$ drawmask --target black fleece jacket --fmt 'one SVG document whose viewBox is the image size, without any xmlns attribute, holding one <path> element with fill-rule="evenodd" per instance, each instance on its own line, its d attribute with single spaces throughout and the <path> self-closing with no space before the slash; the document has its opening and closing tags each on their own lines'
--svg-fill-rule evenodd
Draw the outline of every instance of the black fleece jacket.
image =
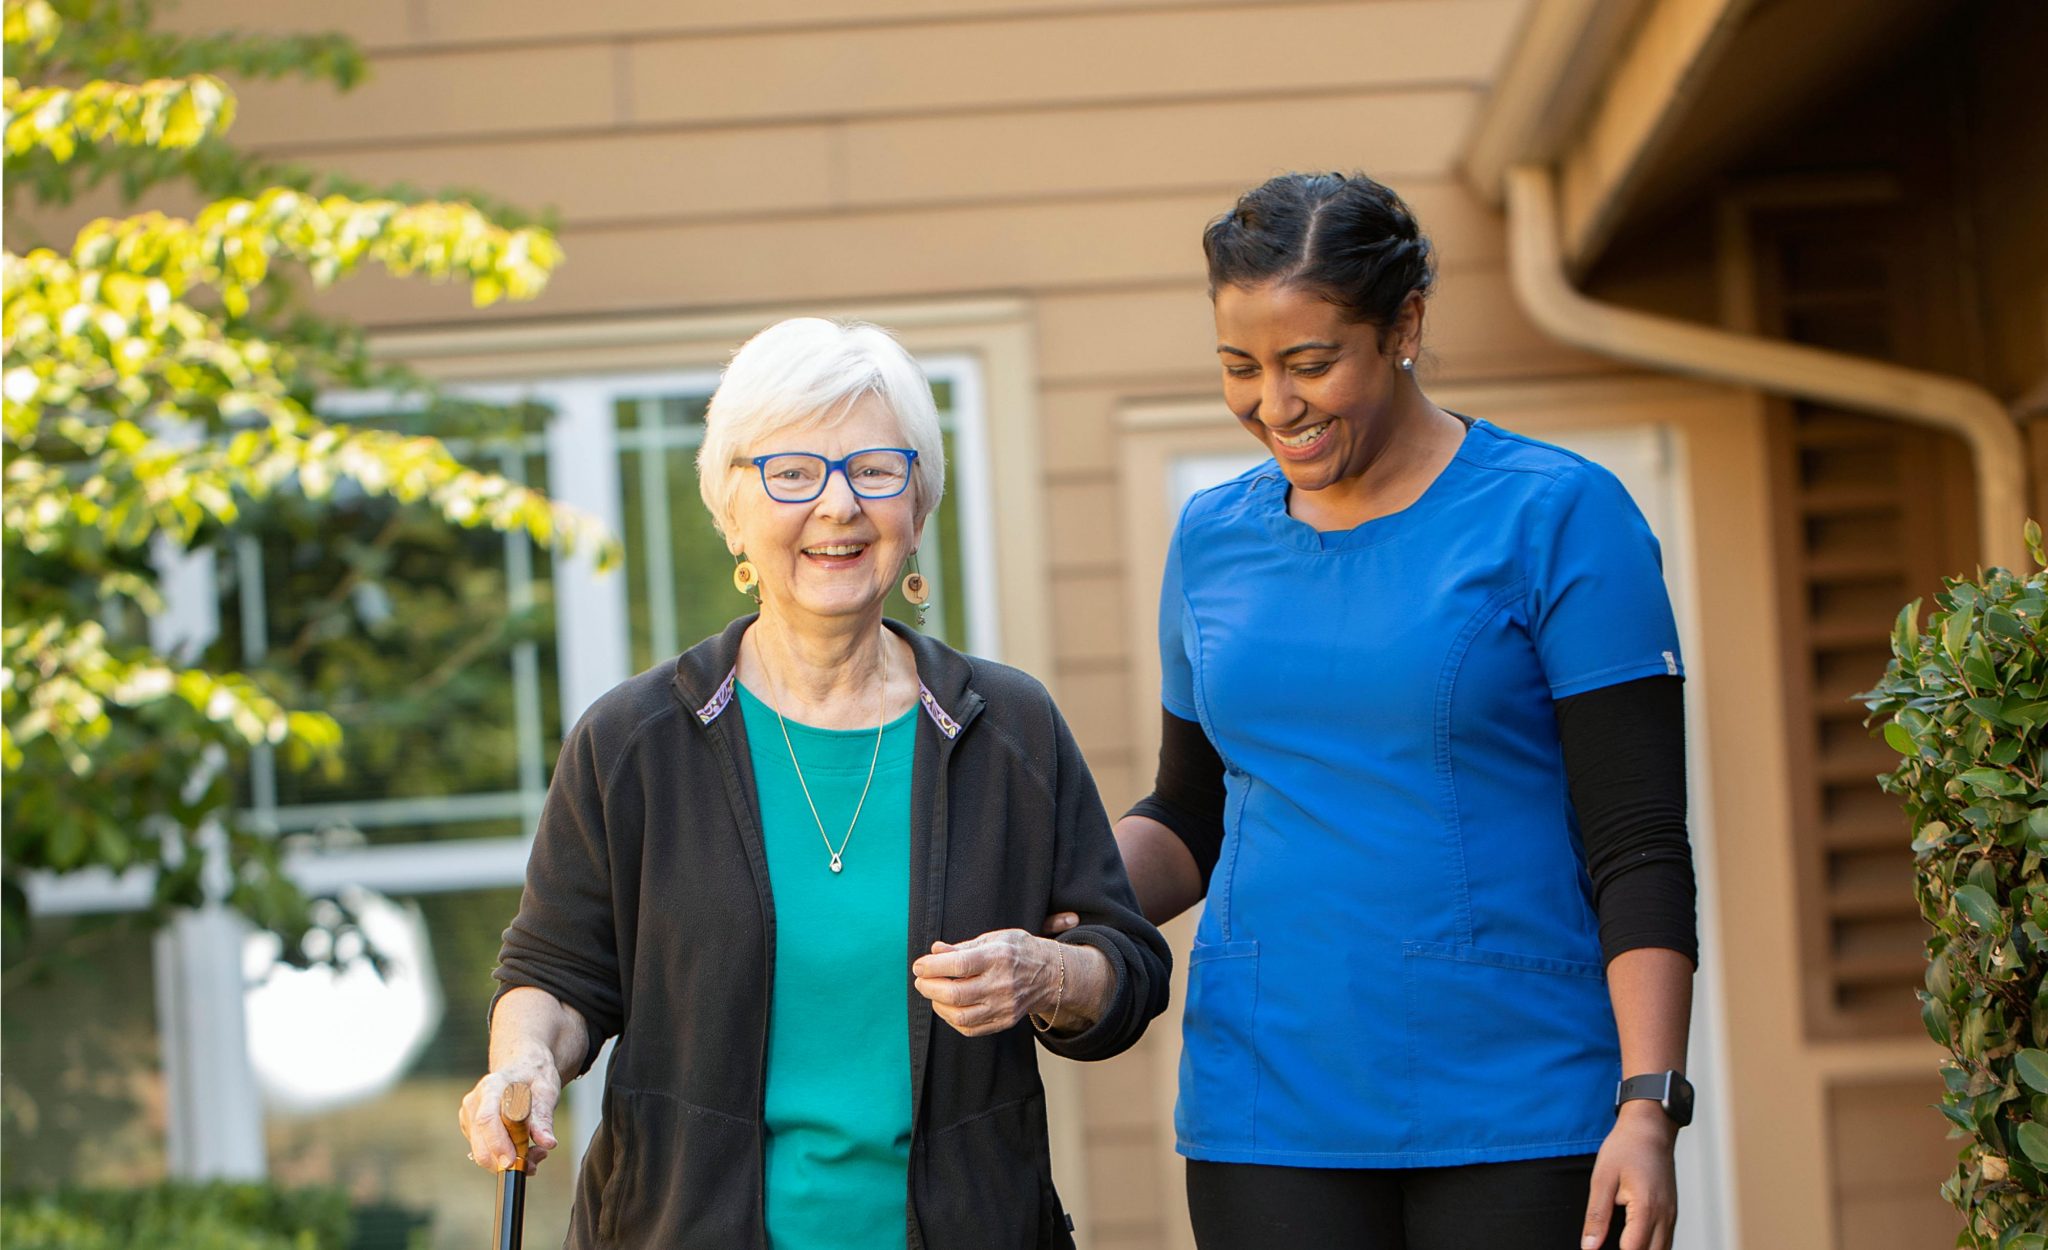
<svg viewBox="0 0 2048 1250">
<path fill-rule="evenodd" d="M 763 1247 L 763 1099 L 775 918 L 747 740 L 731 691 L 744 618 L 667 664 L 627 681 L 597 701 L 566 739 L 535 839 L 519 913 L 506 933 L 496 976 L 502 988 L 538 987 L 578 1011 L 590 1029 L 586 1070 L 605 1039 L 616 1035 L 599 1126 L 579 1176 L 567 1247 Z M 1131 1046 L 1167 1000 L 1169 948 L 1138 911 L 1095 786 L 1069 730 L 1041 684 L 1016 670 L 967 656 L 890 624 L 912 644 L 923 689 L 913 761 L 909 943 L 902 962 L 913 1122 L 907 1215 L 908 1245 L 933 1249 L 1071 1246 L 1050 1174 L 1044 1098 L 1034 1045 L 1072 1059 L 1104 1059 Z M 1007 926 L 1036 932 L 1049 912 L 1075 910 L 1082 923 L 1060 939 L 1101 949 L 1115 973 L 1115 995 L 1097 1024 L 1070 1038 L 1036 1033 L 1026 1021 L 997 1036 L 966 1039 L 939 1020 L 911 984 L 910 963 L 937 939 L 957 941 Z M 843 1021 L 848 1049 L 865 1044 L 864 1022 Z"/>
</svg>

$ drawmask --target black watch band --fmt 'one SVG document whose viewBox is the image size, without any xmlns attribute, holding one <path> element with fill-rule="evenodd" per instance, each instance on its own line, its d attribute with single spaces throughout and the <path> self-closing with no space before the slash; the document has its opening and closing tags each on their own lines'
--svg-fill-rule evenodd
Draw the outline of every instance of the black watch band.
<svg viewBox="0 0 2048 1250">
<path fill-rule="evenodd" d="M 1680 1128 L 1692 1123 L 1694 1107 L 1694 1088 L 1680 1072 L 1670 1070 L 1626 1078 L 1617 1087 L 1615 1106 L 1617 1113 L 1625 1102 L 1641 1099 L 1656 1101 L 1668 1117 Z"/>
</svg>

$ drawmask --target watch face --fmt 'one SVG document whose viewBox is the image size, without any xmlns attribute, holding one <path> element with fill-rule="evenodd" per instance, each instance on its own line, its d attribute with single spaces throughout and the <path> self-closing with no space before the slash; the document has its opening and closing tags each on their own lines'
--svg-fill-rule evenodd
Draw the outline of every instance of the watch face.
<svg viewBox="0 0 2048 1250">
<path fill-rule="evenodd" d="M 1694 1106 L 1694 1088 L 1683 1076 L 1673 1073 L 1669 1075 L 1671 1083 L 1664 1105 L 1665 1109 L 1680 1126 L 1688 1125 L 1693 1118 Z"/>
</svg>

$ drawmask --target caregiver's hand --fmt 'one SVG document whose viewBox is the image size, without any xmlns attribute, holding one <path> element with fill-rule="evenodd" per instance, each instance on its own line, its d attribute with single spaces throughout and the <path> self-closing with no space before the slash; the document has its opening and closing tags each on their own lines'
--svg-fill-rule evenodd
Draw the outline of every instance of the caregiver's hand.
<svg viewBox="0 0 2048 1250">
<path fill-rule="evenodd" d="M 1676 1127 L 1655 1103 L 1639 1100 L 1625 1104 L 1596 1157 L 1581 1245 L 1589 1250 L 1608 1244 L 1613 1213 L 1618 1209 L 1626 1213 L 1620 1244 L 1621 1250 L 1670 1250 L 1677 1213 L 1674 1156 Z"/>
</svg>

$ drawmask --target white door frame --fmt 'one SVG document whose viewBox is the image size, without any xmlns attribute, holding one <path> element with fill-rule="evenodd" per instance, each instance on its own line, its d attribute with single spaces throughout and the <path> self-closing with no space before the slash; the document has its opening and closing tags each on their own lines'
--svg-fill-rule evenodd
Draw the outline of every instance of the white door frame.
<svg viewBox="0 0 2048 1250">
<path fill-rule="evenodd" d="M 1439 404 L 1587 454 L 1616 473 L 1635 497 L 1662 544 L 1666 577 L 1689 670 L 1696 674 L 1706 654 L 1699 632 L 1691 479 L 1683 434 L 1655 417 L 1660 402 L 1694 395 L 1662 382 L 1622 375 L 1613 379 L 1434 388 L 1431 396 Z M 1205 398 L 1132 402 L 1119 411 L 1125 556 L 1130 578 L 1129 653 L 1133 658 L 1130 713 L 1141 772 L 1157 752 L 1159 678 L 1156 625 L 1158 580 L 1178 508 L 1177 484 L 1213 476 L 1232 459 L 1247 463 L 1265 458 L 1217 399 Z M 1687 1068 L 1700 1093 L 1694 1126 L 1680 1134 L 1676 1161 L 1684 1216 L 1672 1250 L 1734 1250 L 1737 1227 L 1726 1072 L 1727 1034 L 1719 952 L 1720 911 L 1715 883 L 1707 706 L 1703 698 L 1688 699 L 1689 821 L 1699 893 L 1700 954 Z M 1170 1039 L 1153 1054 L 1154 1107 L 1161 1181 L 1159 1211 L 1171 1250 L 1193 1250 L 1172 1126 L 1187 948 L 1195 925 L 1193 911 L 1165 929 L 1176 950 L 1174 994 L 1150 1035 Z"/>
</svg>

